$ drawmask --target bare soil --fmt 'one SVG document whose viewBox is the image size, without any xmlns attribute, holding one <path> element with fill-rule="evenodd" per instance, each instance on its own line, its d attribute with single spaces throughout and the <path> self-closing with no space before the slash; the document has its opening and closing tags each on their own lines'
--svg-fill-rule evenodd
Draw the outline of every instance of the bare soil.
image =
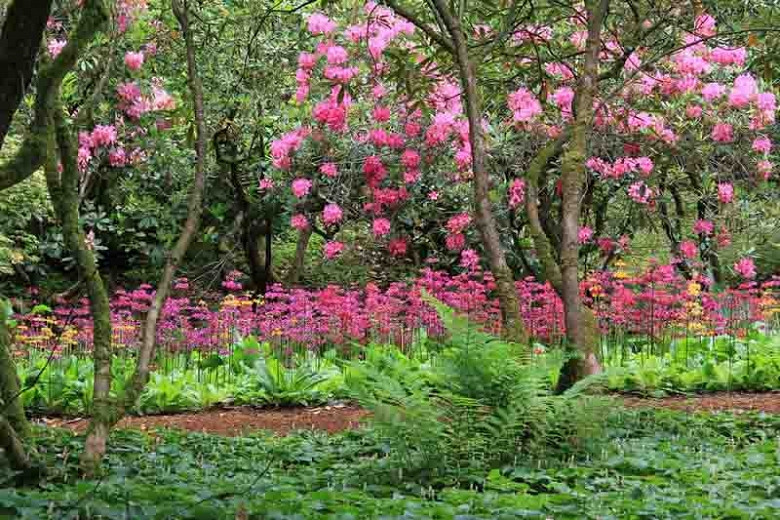
<svg viewBox="0 0 780 520">
<path fill-rule="evenodd" d="M 339 404 L 312 408 L 260 409 L 248 407 L 221 408 L 190 413 L 133 417 L 126 417 L 119 423 L 118 428 L 149 430 L 167 428 L 229 436 L 239 436 L 262 430 L 266 430 L 278 435 L 286 435 L 295 430 L 318 430 L 332 433 L 358 428 L 368 412 L 356 406 Z M 780 392 L 774 393 L 719 393 L 687 397 L 677 396 L 658 398 L 620 397 L 627 408 L 648 407 L 665 408 L 690 412 L 713 411 L 731 411 L 735 412 L 756 411 L 780 414 Z M 74 419 L 52 418 L 39 420 L 46 425 L 65 428 L 78 432 L 84 432 L 88 425 L 88 419 L 80 418 Z"/>
<path fill-rule="evenodd" d="M 279 435 L 285 435 L 296 430 L 320 430 L 332 433 L 359 427 L 361 418 L 367 415 L 366 411 L 356 407 L 343 405 L 335 405 L 312 408 L 267 409 L 241 408 L 214 409 L 192 413 L 131 417 L 126 417 L 118 424 L 117 428 L 148 430 L 159 428 L 168 428 L 230 436 L 239 436 L 262 430 L 267 430 Z M 47 426 L 66 428 L 78 432 L 84 432 L 88 425 L 88 419 L 57 419 L 42 419 Z"/>
<path fill-rule="evenodd" d="M 752 411 L 760 411 L 768 413 L 780 413 L 780 393 L 775 392 L 767 393 L 719 393 L 699 395 L 689 397 L 685 396 L 675 396 L 660 398 L 623 397 L 624 405 L 629 408 L 644 407 L 660 407 L 689 412 L 708 411 L 733 411 L 737 412 Z"/>
</svg>

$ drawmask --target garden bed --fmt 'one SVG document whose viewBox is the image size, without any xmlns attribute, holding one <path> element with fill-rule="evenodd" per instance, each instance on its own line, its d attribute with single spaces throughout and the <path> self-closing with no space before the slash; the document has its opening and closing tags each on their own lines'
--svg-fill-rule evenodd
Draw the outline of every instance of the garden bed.
<svg viewBox="0 0 780 520">
<path fill-rule="evenodd" d="M 229 408 L 219 408 L 190 413 L 127 417 L 119 423 L 118 428 L 130 429 L 151 430 L 158 428 L 169 428 L 195 432 L 210 433 L 227 436 L 239 436 L 262 430 L 272 431 L 276 434 L 285 435 L 296 430 L 319 430 L 334 433 L 359 426 L 361 420 L 368 412 L 355 406 L 340 405 L 309 408 L 258 409 L 249 407 Z M 89 423 L 88 419 L 71 419 L 53 418 L 40 421 L 48 426 L 67 428 L 79 432 L 85 431 Z"/>
<path fill-rule="evenodd" d="M 660 398 L 630 397 L 624 397 L 623 401 L 626 407 L 632 408 L 643 407 L 649 407 L 664 408 L 690 412 L 703 411 L 755 411 L 780 414 L 780 392 L 752 393 L 730 392 L 720 392 L 722 393 L 705 394 L 686 396 L 671 396 Z"/>
<path fill-rule="evenodd" d="M 268 409 L 263 409 L 248 407 L 220 408 L 188 413 L 126 417 L 120 422 L 118 427 L 126 429 L 152 430 L 158 428 L 169 428 L 195 432 L 211 433 L 226 436 L 239 436 L 264 429 L 279 435 L 286 435 L 297 430 L 317 430 L 334 433 L 359 427 L 361 420 L 367 416 L 368 412 L 354 405 L 337 404 L 333 406 Z M 691 412 L 702 411 L 733 411 L 737 412 L 752 411 L 780 414 L 780 392 L 764 393 L 720 393 L 690 396 L 673 396 L 661 398 L 620 397 L 627 408 L 653 407 Z M 45 418 L 40 421 L 47 426 L 60 427 L 81 433 L 88 427 L 88 419 Z"/>
</svg>

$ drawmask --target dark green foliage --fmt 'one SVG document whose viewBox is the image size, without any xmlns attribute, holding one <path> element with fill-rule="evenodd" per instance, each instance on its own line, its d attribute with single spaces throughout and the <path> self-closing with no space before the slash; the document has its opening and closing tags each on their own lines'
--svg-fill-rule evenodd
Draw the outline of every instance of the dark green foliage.
<svg viewBox="0 0 780 520">
<path fill-rule="evenodd" d="M 675 519 L 774 519 L 780 507 L 778 500 L 777 440 L 780 435 L 780 417 L 767 415 L 742 414 L 685 415 L 672 412 L 636 411 L 613 414 L 607 425 L 607 442 L 603 451 L 590 459 L 567 463 L 520 460 L 492 471 L 475 471 L 470 479 L 478 484 L 470 489 L 459 488 L 429 489 L 404 480 L 394 485 L 385 479 L 390 459 L 384 457 L 387 447 L 371 430 L 334 436 L 306 433 L 279 439 L 266 437 L 222 438 L 197 434 L 117 432 L 112 439 L 103 476 L 87 481 L 79 479 L 76 455 L 83 440 L 63 431 L 38 429 L 39 449 L 54 471 L 39 488 L 0 488 L 0 517 L 23 519 L 93 519 L 236 518 L 238 510 L 255 519 L 481 519 L 554 518 L 558 520 L 622 518 Z"/>
</svg>

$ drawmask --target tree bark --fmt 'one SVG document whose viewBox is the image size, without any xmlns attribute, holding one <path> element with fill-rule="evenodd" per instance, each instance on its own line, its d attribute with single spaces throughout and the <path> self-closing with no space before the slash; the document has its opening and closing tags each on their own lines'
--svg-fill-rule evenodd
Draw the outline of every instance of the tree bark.
<svg viewBox="0 0 780 520">
<path fill-rule="evenodd" d="M 75 65 L 83 50 L 87 47 L 109 18 L 109 14 L 104 0 L 86 0 L 77 27 L 69 37 L 68 43 L 53 61 L 40 68 L 36 85 L 36 97 L 33 120 L 22 144 L 14 156 L 0 166 L 0 191 L 24 180 L 41 167 L 46 157 L 48 125 L 55 105 L 58 104 L 59 91 L 63 78 Z"/>
<path fill-rule="evenodd" d="M 24 446 L 16 432 L 9 422 L 6 417 L 0 414 L 0 445 L 11 467 L 17 471 L 26 471 L 31 467 L 30 460 Z"/>
<path fill-rule="evenodd" d="M 21 386 L 11 352 L 11 337 L 5 320 L 3 307 L 4 302 L 0 299 L 0 400 L 4 403 L 0 411 L 0 415 L 4 415 L 20 439 L 25 440 L 30 437 L 30 430 L 21 399 L 19 398 Z"/>
<path fill-rule="evenodd" d="M 43 33 L 51 10 L 52 0 L 15 0 L 8 9 L 0 35 L 0 68 L 3 72 L 0 76 L 0 149 L 9 130 L 14 115 L 30 84 Z"/>
<path fill-rule="evenodd" d="M 202 205 L 206 182 L 206 130 L 202 84 L 198 70 L 193 36 L 189 22 L 188 4 L 187 0 L 173 0 L 172 5 L 175 17 L 179 23 L 185 42 L 188 83 L 193 102 L 196 130 L 195 152 L 196 159 L 193 183 L 189 196 L 187 217 L 176 244 L 169 253 L 163 273 L 157 286 L 155 296 L 146 317 L 143 327 L 141 345 L 135 370 L 124 397 L 122 405 L 114 417 L 113 426 L 127 410 L 135 404 L 149 378 L 150 365 L 156 349 L 158 324 L 176 272 L 198 230 L 202 213 Z"/>
<path fill-rule="evenodd" d="M 112 328 L 108 292 L 98 269 L 95 253 L 88 247 L 85 236 L 79 222 L 79 201 L 77 157 L 77 148 L 71 130 L 66 126 L 61 107 L 56 104 L 49 121 L 48 140 L 48 152 L 45 167 L 46 180 L 51 200 L 61 226 L 65 244 L 75 259 L 80 277 L 84 281 L 88 296 L 93 324 L 93 344 L 94 374 L 92 416 L 81 460 L 83 469 L 89 474 L 97 470 L 105 452 L 110 423 L 115 411 L 110 396 L 112 351 Z M 58 156 L 63 173 L 58 172 Z"/>
<path fill-rule="evenodd" d="M 475 210 L 475 222 L 480 234 L 490 269 L 495 280 L 497 294 L 501 309 L 504 336 L 513 341 L 527 344 L 528 338 L 521 316 L 519 301 L 513 277 L 502 248 L 495 218 L 488 195 L 490 183 L 487 167 L 487 156 L 481 124 L 481 111 L 475 67 L 470 58 L 466 38 L 459 21 L 450 10 L 445 0 L 433 0 L 433 6 L 441 18 L 451 37 L 465 99 L 465 114 L 468 120 L 472 158 L 473 182 Z"/>
<path fill-rule="evenodd" d="M 585 310 L 582 304 L 579 289 L 579 235 L 582 192 L 585 181 L 588 140 L 591 133 L 593 117 L 593 107 L 599 74 L 599 53 L 601 49 L 601 32 L 610 0 L 586 0 L 585 5 L 588 17 L 588 31 L 583 70 L 576 91 L 574 122 L 571 128 L 571 138 L 561 160 L 562 202 L 561 216 L 562 238 L 560 252 L 561 289 L 560 294 L 564 307 L 564 316 L 569 356 L 561 370 L 557 390 L 564 391 L 577 381 L 599 369 L 595 354 L 598 344 L 597 331 L 592 313 Z"/>
<path fill-rule="evenodd" d="M 310 226 L 305 229 L 300 231 L 299 234 L 294 258 L 286 277 L 288 284 L 293 285 L 298 283 L 303 273 L 305 261 L 305 257 L 308 247 L 309 242 L 313 232 Z"/>
</svg>

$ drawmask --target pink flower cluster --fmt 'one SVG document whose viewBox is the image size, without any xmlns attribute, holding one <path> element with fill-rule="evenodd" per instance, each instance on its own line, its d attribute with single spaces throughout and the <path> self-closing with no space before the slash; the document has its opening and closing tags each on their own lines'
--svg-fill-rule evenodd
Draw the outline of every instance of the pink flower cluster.
<svg viewBox="0 0 780 520">
<path fill-rule="evenodd" d="M 423 289 L 492 332 L 500 332 L 500 311 L 495 296 L 495 284 L 490 273 L 478 270 L 479 256 L 467 248 L 461 254 L 461 265 L 469 270 L 459 276 L 426 269 L 413 281 L 393 283 L 382 289 L 373 284 L 349 289 L 333 286 L 317 289 L 271 287 L 263 299 L 254 304 L 250 294 L 242 294 L 241 273 L 231 272 L 222 285 L 228 296 L 214 294 L 204 297 L 185 280 L 177 280 L 173 295 L 164 306 L 158 339 L 162 350 L 227 352 L 232 341 L 253 334 L 273 344 L 302 344 L 311 349 L 372 341 L 389 341 L 404 349 L 421 328 L 434 337 L 444 334 L 444 330 L 434 310 L 422 301 L 420 296 Z M 582 282 L 581 290 L 585 303 L 595 312 L 604 333 L 641 334 L 655 336 L 688 336 L 690 320 L 696 320 L 706 327 L 706 334 L 744 334 L 754 322 L 765 320 L 776 307 L 780 278 L 775 278 L 760 285 L 753 282 L 715 294 L 706 292 L 696 295 L 688 291 L 689 281 L 679 276 L 672 265 L 655 265 L 635 276 L 627 277 L 608 272 L 595 273 Z M 543 342 L 559 342 L 564 332 L 561 301 L 549 285 L 527 279 L 516 282 L 523 320 L 531 336 Z M 141 320 L 155 296 L 151 286 L 143 285 L 133 291 L 117 290 L 110 301 L 116 346 L 136 347 L 140 339 Z M 73 302 L 60 302 L 53 311 L 61 325 L 67 322 L 77 327 L 77 349 L 90 350 L 92 326 L 87 299 Z M 27 342 L 44 349 L 65 347 L 52 344 L 53 339 L 41 331 L 45 324 L 38 315 L 28 315 L 20 320 L 29 327 L 19 334 L 36 341 Z M 755 268 L 750 258 L 744 258 L 733 267 L 745 280 L 755 276 Z M 329 256 L 337 256 L 343 249 L 343 244 L 330 242 L 325 246 Z M 690 315 L 688 309 L 695 300 L 701 307 L 701 314 Z M 397 243 L 397 253 L 403 253 L 403 247 Z"/>
</svg>

